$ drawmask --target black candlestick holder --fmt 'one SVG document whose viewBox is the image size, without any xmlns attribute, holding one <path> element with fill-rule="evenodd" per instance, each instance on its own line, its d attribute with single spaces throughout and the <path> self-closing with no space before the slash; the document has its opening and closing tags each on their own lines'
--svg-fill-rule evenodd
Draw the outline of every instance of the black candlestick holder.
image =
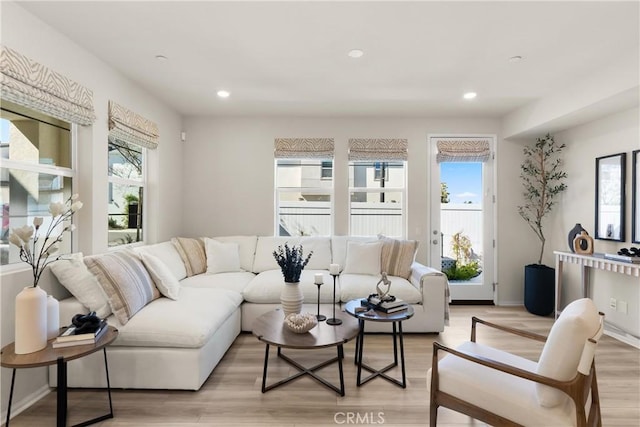
<svg viewBox="0 0 640 427">
<path fill-rule="evenodd" d="M 320 314 L 320 289 L 323 283 L 316 283 L 318 290 L 317 312 L 317 313 L 316 317 L 319 322 L 326 320 L 326 316 Z"/>
<path fill-rule="evenodd" d="M 333 317 L 326 320 L 327 325 L 334 325 L 332 326 L 340 325 L 342 324 L 342 320 L 335 317 L 336 294 L 336 279 L 337 275 L 333 274 L 332 273 L 333 279 Z"/>
</svg>

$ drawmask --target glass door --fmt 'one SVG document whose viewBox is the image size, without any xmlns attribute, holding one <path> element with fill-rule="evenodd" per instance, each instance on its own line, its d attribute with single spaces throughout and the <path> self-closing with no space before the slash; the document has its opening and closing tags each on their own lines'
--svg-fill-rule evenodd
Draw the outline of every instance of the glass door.
<svg viewBox="0 0 640 427">
<path fill-rule="evenodd" d="M 494 210 L 493 137 L 430 137 L 431 157 L 430 163 L 431 177 L 430 189 L 431 193 L 430 262 L 432 267 L 441 270 L 447 274 L 453 301 L 494 301 L 494 277 L 495 269 L 494 252 Z"/>
</svg>

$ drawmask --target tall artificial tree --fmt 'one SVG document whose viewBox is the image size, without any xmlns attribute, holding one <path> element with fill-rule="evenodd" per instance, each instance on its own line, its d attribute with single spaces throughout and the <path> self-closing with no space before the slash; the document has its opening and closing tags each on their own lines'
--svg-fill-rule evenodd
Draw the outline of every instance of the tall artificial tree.
<svg viewBox="0 0 640 427">
<path fill-rule="evenodd" d="M 553 137 L 547 134 L 544 138 L 537 138 L 535 145 L 525 147 L 523 151 L 525 159 L 521 166 L 521 172 L 520 176 L 522 180 L 525 203 L 517 208 L 519 213 L 540 240 L 540 251 L 537 265 L 541 265 L 546 241 L 543 224 L 544 217 L 551 212 L 557 200 L 558 195 L 568 188 L 564 181 L 567 177 L 567 173 L 562 170 L 562 162 L 560 155 L 566 144 L 556 143 Z"/>
</svg>

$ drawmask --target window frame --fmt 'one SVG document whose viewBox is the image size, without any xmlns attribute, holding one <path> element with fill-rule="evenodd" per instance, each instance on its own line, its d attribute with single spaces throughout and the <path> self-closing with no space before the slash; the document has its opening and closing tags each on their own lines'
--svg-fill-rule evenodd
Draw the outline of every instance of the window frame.
<svg viewBox="0 0 640 427">
<path fill-rule="evenodd" d="M 71 195 L 76 193 L 76 182 L 78 174 L 78 157 L 77 153 L 78 141 L 78 125 L 74 123 L 55 118 L 43 112 L 26 107 L 21 106 L 7 101 L 3 101 L 3 105 L 0 109 L 23 116 L 28 119 L 35 120 L 56 127 L 63 127 L 56 123 L 56 121 L 65 123 L 68 127 L 70 148 L 69 153 L 70 157 L 69 161 L 70 167 L 52 165 L 40 163 L 25 162 L 18 160 L 6 159 L 2 158 L 0 161 L 0 169 L 15 170 L 33 173 L 52 175 L 70 179 L 71 183 Z M 20 271 L 28 268 L 26 263 L 20 260 L 16 262 L 10 262 L 6 264 L 2 264 L 3 273 L 7 272 Z M 77 252 L 77 231 L 69 231 L 69 253 Z M 76 224 L 75 218 L 72 216 L 71 223 Z M 13 108 L 19 110 L 14 112 Z M 9 249 L 12 245 L 9 242 Z M 66 254 L 61 251 L 61 255 Z M 25 225 L 33 225 L 28 223 Z"/>
<path fill-rule="evenodd" d="M 335 185 L 334 174 L 335 162 L 333 158 L 329 159 L 325 158 L 320 159 L 312 157 L 306 157 L 302 158 L 274 158 L 274 236 L 280 237 L 280 195 L 286 193 L 324 194 L 329 194 L 330 200 L 329 205 L 330 227 L 329 236 L 334 234 L 335 226 Z M 331 187 L 312 187 L 306 186 L 294 187 L 288 186 L 278 187 L 278 173 L 279 161 L 293 161 L 320 161 L 320 166 L 319 182 L 326 182 L 331 181 Z M 326 163 L 331 163 L 331 177 L 323 177 L 323 171 L 327 169 Z M 325 236 L 323 233 L 317 236 Z"/>
<path fill-rule="evenodd" d="M 108 154 L 110 143 L 108 140 L 107 147 L 107 189 L 106 193 L 107 201 L 107 205 L 111 204 L 112 194 L 112 185 L 122 185 L 142 188 L 143 199 L 142 202 L 142 215 L 139 216 L 142 223 L 141 231 L 142 235 L 141 240 L 123 244 L 111 245 L 109 238 L 109 224 L 108 219 L 112 214 L 107 213 L 107 241 L 108 251 L 117 250 L 128 247 L 141 246 L 146 244 L 148 229 L 147 209 L 148 205 L 148 148 L 136 144 L 126 143 L 140 149 L 140 154 L 142 158 L 141 164 L 142 170 L 139 180 L 120 177 L 109 173 Z"/>
<path fill-rule="evenodd" d="M 407 199 L 408 191 L 408 160 L 380 160 L 348 160 L 348 179 L 350 184 L 352 181 L 352 172 L 357 164 L 370 164 L 373 169 L 373 178 L 374 182 L 380 182 L 380 175 L 376 176 L 379 170 L 379 165 L 383 163 L 402 163 L 403 181 L 403 186 L 388 186 L 377 188 L 348 186 L 348 236 L 361 236 L 352 233 L 352 204 L 351 195 L 354 193 L 372 193 L 377 194 L 391 192 L 401 193 L 401 203 L 399 203 L 401 210 L 401 235 L 389 235 L 387 236 L 405 239 L 407 235 L 408 219 L 408 203 Z"/>
</svg>

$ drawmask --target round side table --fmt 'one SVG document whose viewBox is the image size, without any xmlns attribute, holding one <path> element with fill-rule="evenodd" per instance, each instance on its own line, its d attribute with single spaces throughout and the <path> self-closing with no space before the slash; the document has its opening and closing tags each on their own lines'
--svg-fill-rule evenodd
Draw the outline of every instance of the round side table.
<svg viewBox="0 0 640 427">
<path fill-rule="evenodd" d="M 107 384 L 107 389 L 109 401 L 109 413 L 99 417 L 78 424 L 78 426 L 84 426 L 96 423 L 113 417 L 113 413 L 106 348 L 118 337 L 118 330 L 110 325 L 108 331 L 94 344 L 81 345 L 59 348 L 52 348 L 52 342 L 56 339 L 51 339 L 45 348 L 39 351 L 27 354 L 15 354 L 15 343 L 8 344 L 0 351 L 0 366 L 13 369 L 6 421 L 6 427 L 9 427 L 12 400 L 16 373 L 17 369 L 57 365 L 57 427 L 66 427 L 67 411 L 67 362 L 76 359 L 92 354 L 102 349 L 104 356 L 104 362 Z"/>
<path fill-rule="evenodd" d="M 403 388 L 406 388 L 406 376 L 405 367 L 402 322 L 410 318 L 414 315 L 414 309 L 410 304 L 406 310 L 390 313 L 372 310 L 364 312 L 355 311 L 362 306 L 361 302 L 362 298 L 352 300 L 346 303 L 345 308 L 346 312 L 358 319 L 359 325 L 359 333 L 356 342 L 356 355 L 355 362 L 357 366 L 357 386 L 360 386 L 377 377 L 380 377 Z M 391 322 L 393 329 L 393 351 L 394 361 L 390 364 L 380 369 L 375 369 L 363 363 L 364 327 L 366 321 L 379 322 Z M 399 361 L 401 366 L 402 376 L 401 381 L 386 374 L 387 371 L 399 365 Z M 362 369 L 369 371 L 372 374 L 362 380 Z M 400 360 L 398 357 L 398 341 L 400 349 Z"/>
</svg>

